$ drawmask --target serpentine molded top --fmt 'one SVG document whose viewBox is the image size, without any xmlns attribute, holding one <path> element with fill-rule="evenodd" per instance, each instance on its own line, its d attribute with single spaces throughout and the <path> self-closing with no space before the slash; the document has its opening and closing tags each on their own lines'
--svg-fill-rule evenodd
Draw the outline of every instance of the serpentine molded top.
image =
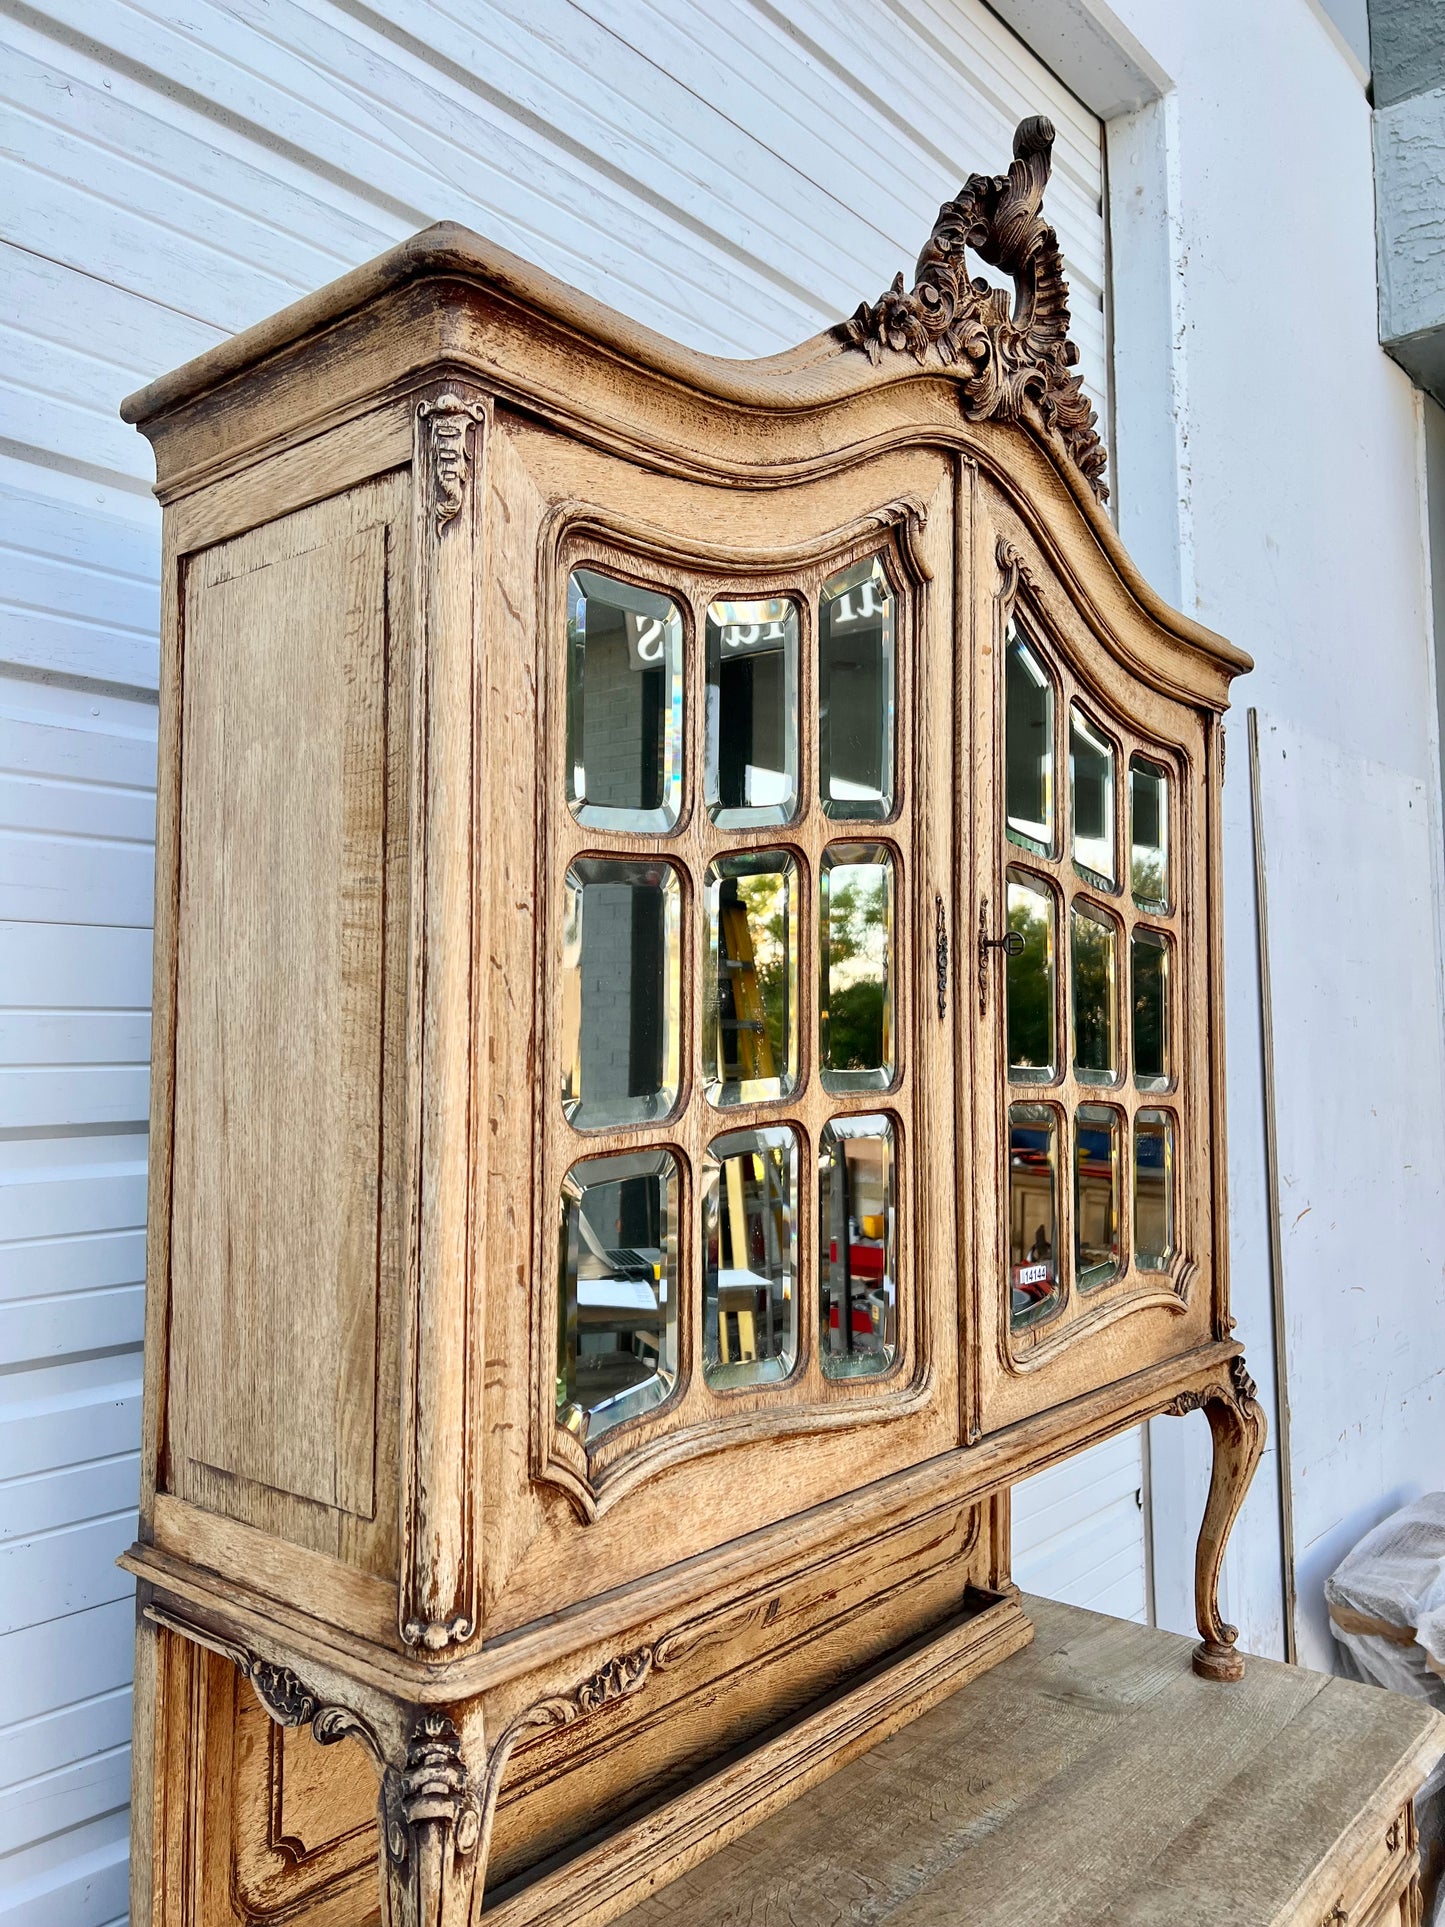
<svg viewBox="0 0 1445 1927">
<path fill-rule="evenodd" d="M 1079 352 L 1068 336 L 1068 294 L 1057 237 L 1040 214 L 1055 132 L 1046 118 L 1022 121 L 1014 138 L 1014 162 L 1002 177 L 971 176 L 955 199 L 945 203 L 918 263 L 916 286 L 905 293 L 901 274 L 875 305 L 861 304 L 853 318 L 777 356 L 741 361 L 691 351 L 595 300 L 460 225 L 442 222 L 141 389 L 121 404 L 124 420 L 141 426 L 213 390 L 255 363 L 328 328 L 392 290 L 423 279 L 462 279 L 696 391 L 745 407 L 800 409 L 838 400 L 870 383 L 859 349 L 886 380 L 908 374 L 907 363 L 888 368 L 894 354 L 959 375 L 964 414 L 970 419 L 1028 421 L 1027 402 L 1035 403 L 1045 429 L 1055 431 L 1101 501 L 1106 455 L 1075 365 Z M 1016 299 L 967 274 L 966 248 L 1015 277 Z"/>
</svg>

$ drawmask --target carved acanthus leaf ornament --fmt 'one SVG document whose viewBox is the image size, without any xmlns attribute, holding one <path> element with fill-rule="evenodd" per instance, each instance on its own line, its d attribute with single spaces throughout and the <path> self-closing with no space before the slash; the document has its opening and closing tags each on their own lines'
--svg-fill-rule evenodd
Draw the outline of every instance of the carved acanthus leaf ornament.
<svg viewBox="0 0 1445 1927">
<path fill-rule="evenodd" d="M 1096 429 L 1097 416 L 1075 371 L 1079 350 L 1069 337 L 1068 289 L 1057 234 L 1041 217 L 1042 198 L 1051 168 L 1053 124 L 1042 116 L 1022 120 L 1014 135 L 1012 163 L 1004 176 L 971 176 L 956 198 L 944 204 L 917 265 L 914 288 L 905 291 L 902 273 L 875 305 L 863 304 L 841 330 L 845 339 L 880 363 L 885 352 L 908 353 L 923 365 L 932 351 L 941 363 L 961 369 L 964 412 L 972 420 L 1021 420 L 1026 399 L 1036 404 L 1047 426 L 1056 431 L 1100 501 L 1108 500 L 1103 474 L 1108 457 Z M 971 248 L 981 260 L 1014 278 L 1014 297 L 969 273 L 966 250 Z"/>
<path fill-rule="evenodd" d="M 432 510 L 438 533 L 457 515 L 463 503 L 470 472 L 467 442 L 470 425 L 484 420 L 483 406 L 450 392 L 434 400 L 423 400 L 417 407 L 418 418 L 429 428 L 428 445 Z"/>
</svg>

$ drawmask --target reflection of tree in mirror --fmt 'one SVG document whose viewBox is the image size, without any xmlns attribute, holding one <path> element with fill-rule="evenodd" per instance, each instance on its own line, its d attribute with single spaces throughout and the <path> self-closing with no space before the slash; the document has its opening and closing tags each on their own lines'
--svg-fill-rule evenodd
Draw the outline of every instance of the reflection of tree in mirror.
<svg viewBox="0 0 1445 1927">
<path fill-rule="evenodd" d="M 887 990 L 888 944 L 887 872 L 881 864 L 834 867 L 830 876 L 828 904 L 828 1061 L 832 1069 L 873 1069 L 885 1064 L 885 1006 Z"/>
<path fill-rule="evenodd" d="M 1161 943 L 1151 941 L 1142 933 L 1135 937 L 1133 949 L 1133 1042 L 1135 1075 L 1141 1078 L 1159 1078 L 1166 1073 L 1166 952 Z"/>
<path fill-rule="evenodd" d="M 1007 1027 L 1009 1064 L 1013 1067 L 1049 1070 L 1053 1063 L 1053 998 L 1049 910 L 1047 900 L 1034 890 L 1010 884 L 1008 895 L 1008 930 L 1022 939 L 1023 950 L 1007 960 Z"/>
<path fill-rule="evenodd" d="M 1162 853 L 1158 850 L 1135 845 L 1131 864 L 1133 896 L 1141 905 L 1162 906 L 1165 902 L 1165 866 Z"/>
<path fill-rule="evenodd" d="M 1073 915 L 1072 937 L 1075 1061 L 1080 1068 L 1100 1072 L 1114 1071 L 1114 930 L 1077 911 Z"/>
<path fill-rule="evenodd" d="M 755 969 L 775 1071 L 787 1065 L 786 1028 L 789 975 L 789 932 L 787 876 L 777 871 L 737 879 L 734 887 L 744 907 L 752 940 Z"/>
</svg>

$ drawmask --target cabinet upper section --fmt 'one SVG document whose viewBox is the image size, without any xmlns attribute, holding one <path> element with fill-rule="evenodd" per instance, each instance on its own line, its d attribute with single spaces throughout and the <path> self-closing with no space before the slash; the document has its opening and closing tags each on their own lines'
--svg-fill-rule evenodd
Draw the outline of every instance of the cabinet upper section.
<svg viewBox="0 0 1445 1927">
<path fill-rule="evenodd" d="M 432 1656 L 503 1634 L 820 1509 L 1223 1336 L 1228 1304 L 1217 1242 L 1217 715 L 1246 657 L 1159 602 L 1127 560 L 1103 505 L 1103 450 L 1076 375 L 1057 240 L 1040 213 L 1052 130 L 1024 122 L 1006 175 L 972 178 L 941 213 L 915 280 L 789 354 L 743 365 L 685 352 L 457 228 L 437 227 L 133 398 L 124 411 L 154 441 L 166 518 L 159 828 L 146 1532 L 243 1579 L 248 1530 L 364 1580 L 352 1621 L 392 1611 L 401 1644 Z M 970 256 L 1014 279 L 1012 297 L 971 276 Z"/>
<path fill-rule="evenodd" d="M 777 356 L 744 362 L 692 352 L 571 288 L 463 227 L 442 222 L 129 397 L 121 412 L 154 442 L 161 499 L 172 502 L 275 449 L 300 445 L 389 396 L 400 399 L 447 368 L 559 428 L 659 470 L 752 488 L 786 487 L 890 446 L 923 441 L 962 448 L 1034 502 L 1066 574 L 1086 584 L 1105 627 L 1129 650 L 1129 615 L 1146 617 L 1158 633 L 1130 666 L 1169 693 L 1222 708 L 1230 678 L 1251 666 L 1245 653 L 1161 602 L 1130 562 L 1105 511 L 1105 452 L 1073 364 L 1067 290 L 1057 238 L 1041 212 L 1054 130 L 1038 118 L 1020 123 L 1006 174 L 972 177 L 941 210 L 908 290 L 902 279 L 844 323 Z M 973 275 L 970 255 L 1014 280 L 1013 295 Z"/>
</svg>

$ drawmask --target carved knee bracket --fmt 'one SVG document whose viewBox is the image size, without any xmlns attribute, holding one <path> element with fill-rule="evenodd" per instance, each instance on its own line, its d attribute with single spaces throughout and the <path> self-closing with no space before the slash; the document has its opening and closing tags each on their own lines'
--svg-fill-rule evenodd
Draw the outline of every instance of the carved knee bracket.
<svg viewBox="0 0 1445 1927">
<path fill-rule="evenodd" d="M 1193 1670 L 1203 1678 L 1232 1682 L 1243 1678 L 1244 1660 L 1236 1649 L 1237 1629 L 1221 1618 L 1218 1601 L 1219 1580 L 1226 1543 L 1263 1451 L 1268 1428 L 1255 1384 L 1241 1355 L 1230 1360 L 1228 1380 L 1180 1395 L 1166 1410 L 1176 1415 L 1203 1409 L 1210 1425 L 1213 1442 L 1213 1464 L 1210 1489 L 1197 1546 L 1195 1586 L 1197 1621 L 1202 1638 L 1193 1656 Z"/>
<path fill-rule="evenodd" d="M 307 1684 L 289 1666 L 263 1657 L 153 1604 L 144 1611 L 149 1622 L 228 1658 L 251 1684 L 264 1711 L 281 1727 L 308 1726 L 319 1745 L 356 1737 L 379 1775 L 378 1816 L 384 1927 L 471 1927 L 478 1883 L 485 1878 L 495 1811 L 507 1765 L 515 1746 L 531 1736 L 571 1725 L 641 1690 L 654 1669 L 669 1664 L 681 1633 L 616 1657 L 565 1693 L 549 1696 L 522 1710 L 488 1746 L 479 1702 L 446 1710 L 372 1695 L 365 1713 L 327 1698 L 327 1690 Z"/>
</svg>

